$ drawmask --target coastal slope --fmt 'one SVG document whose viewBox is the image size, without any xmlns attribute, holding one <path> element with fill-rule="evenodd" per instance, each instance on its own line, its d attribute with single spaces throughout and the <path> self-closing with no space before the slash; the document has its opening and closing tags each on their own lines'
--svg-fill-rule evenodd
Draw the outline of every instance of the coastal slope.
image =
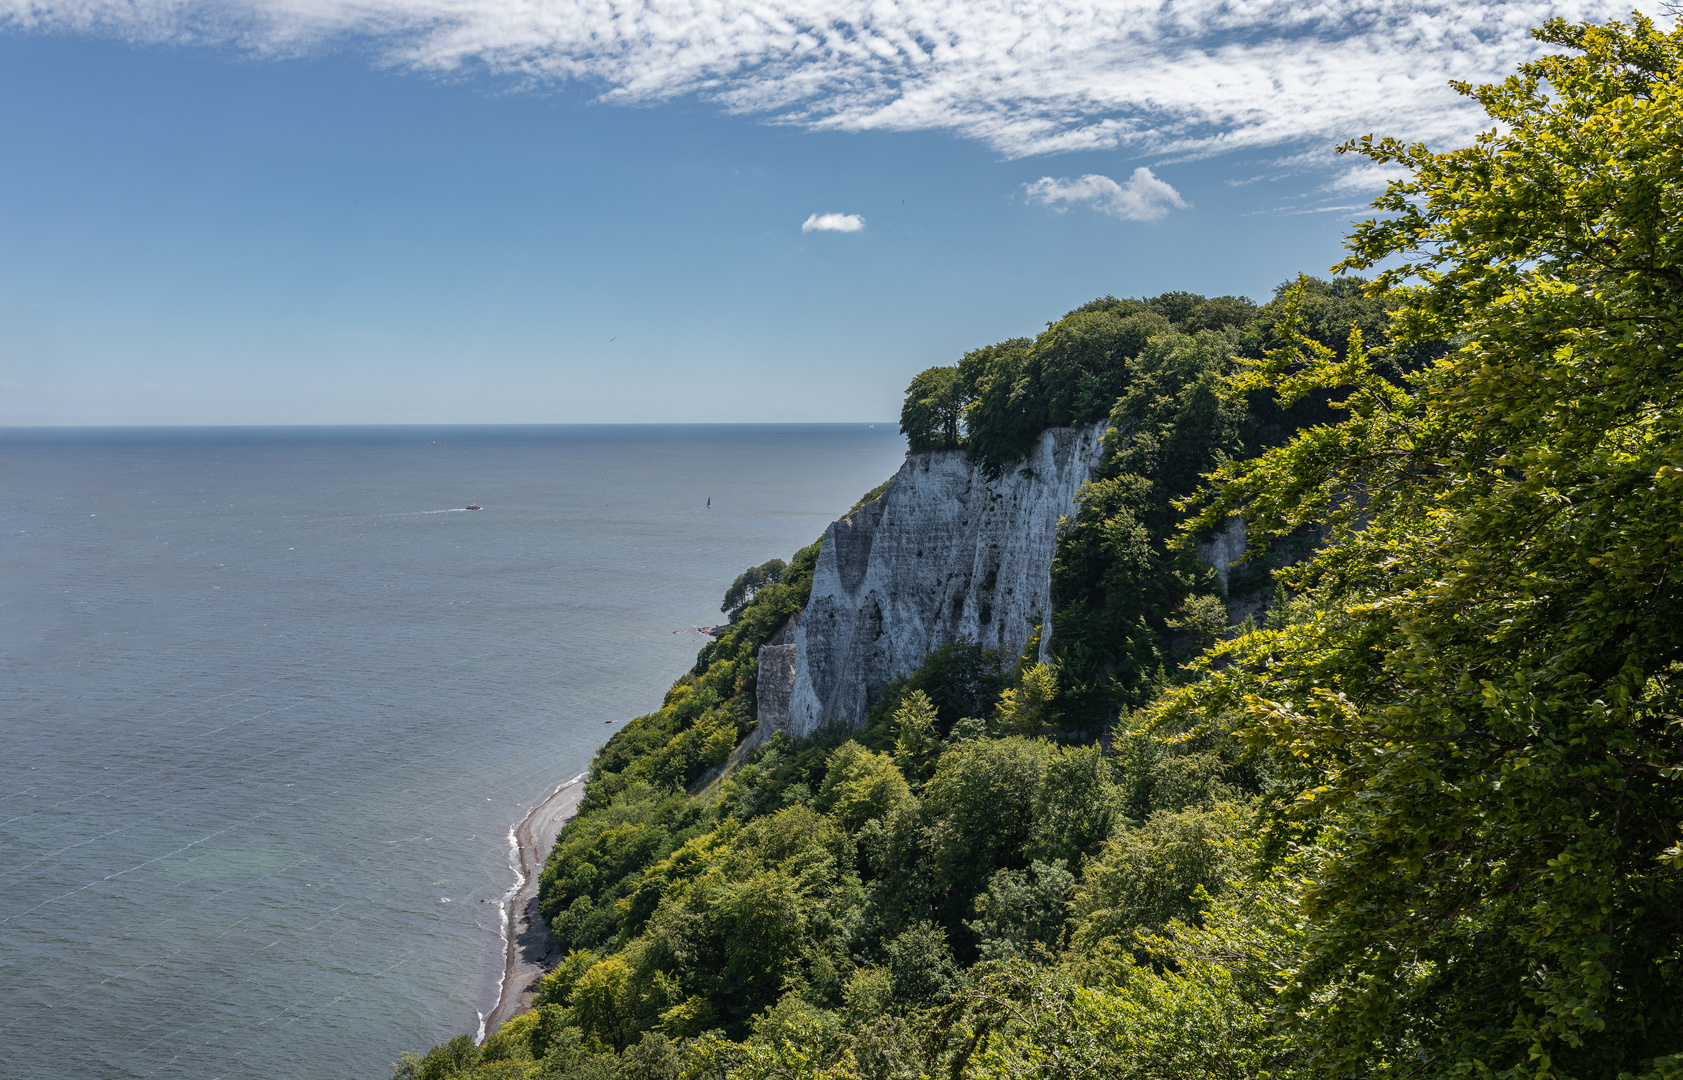
<svg viewBox="0 0 1683 1080">
<path fill-rule="evenodd" d="M 575 816 L 584 797 L 588 772 L 561 784 L 510 830 L 511 861 L 518 876 L 501 910 L 504 964 L 496 1005 L 482 1017 L 478 1041 L 512 1017 L 530 1009 L 534 986 L 556 962 L 558 947 L 539 911 L 538 898 L 541 869 L 563 826 Z"/>
</svg>

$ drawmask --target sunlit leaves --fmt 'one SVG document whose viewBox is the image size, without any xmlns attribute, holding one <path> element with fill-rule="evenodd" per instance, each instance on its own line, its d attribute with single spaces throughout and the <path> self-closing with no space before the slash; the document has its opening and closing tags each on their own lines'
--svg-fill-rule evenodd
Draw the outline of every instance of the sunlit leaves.
<svg viewBox="0 0 1683 1080">
<path fill-rule="evenodd" d="M 1408 288 L 1396 322 L 1400 343 L 1443 337 L 1458 348 L 1401 389 L 1374 375 L 1378 353 L 1353 344 L 1341 360 L 1303 337 L 1235 378 L 1235 393 L 1273 379 L 1289 393 L 1343 384 L 1347 421 L 1301 433 L 1289 446 L 1222 470 L 1194 528 L 1244 513 L 1256 544 L 1314 524 L 1324 540 L 1316 557 L 1285 575 L 1309 603 L 1294 621 L 1232 641 L 1208 661 L 1208 677 L 1166 703 L 1160 723 L 1216 719 L 1288 767 L 1279 812 L 1281 834 L 1312 840 L 1323 856 L 1303 895 L 1313 922 L 1288 1000 L 1321 1025 L 1315 1051 L 1332 1071 L 1411 1071 L 1549 1077 L 1632 1074 L 1682 1042 L 1683 882 L 1667 862 L 1683 818 L 1683 792 L 1668 774 L 1683 763 L 1674 672 L 1683 656 L 1683 596 L 1676 581 L 1683 491 L 1669 479 L 1680 454 L 1683 275 L 1682 33 L 1662 34 L 1641 18 L 1600 27 L 1551 23 L 1539 36 L 1576 52 L 1547 56 L 1498 86 L 1461 88 L 1486 108 L 1495 126 L 1473 146 L 1442 153 L 1385 140 L 1361 140 L 1348 148 L 1411 169 L 1376 205 L 1389 215 L 1356 227 L 1345 268 L 1383 267 L 1377 288 Z"/>
</svg>

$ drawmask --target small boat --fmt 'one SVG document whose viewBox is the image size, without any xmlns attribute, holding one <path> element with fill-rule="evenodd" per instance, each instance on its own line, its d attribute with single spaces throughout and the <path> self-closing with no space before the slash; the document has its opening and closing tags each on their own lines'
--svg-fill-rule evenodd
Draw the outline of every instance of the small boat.
<svg viewBox="0 0 1683 1080">
<path fill-rule="evenodd" d="M 475 510 L 480 510 L 483 508 L 478 504 L 469 504 L 465 509 L 470 511 Z"/>
</svg>

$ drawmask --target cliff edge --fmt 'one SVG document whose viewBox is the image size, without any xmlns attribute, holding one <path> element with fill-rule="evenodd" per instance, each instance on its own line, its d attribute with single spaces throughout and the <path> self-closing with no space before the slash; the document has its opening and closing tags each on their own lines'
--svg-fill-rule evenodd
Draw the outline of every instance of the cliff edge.
<svg viewBox="0 0 1683 1080">
<path fill-rule="evenodd" d="M 795 624 L 792 646 L 781 633 L 773 656 L 762 653 L 758 738 L 779 730 L 805 738 L 829 722 L 857 728 L 885 685 L 914 671 L 933 649 L 965 637 L 1015 657 L 1051 615 L 1050 574 L 1058 522 L 1101 460 L 1104 425 L 1043 431 L 1030 454 L 994 480 L 960 450 L 910 454 L 883 495 L 826 528 L 808 605 Z M 1042 650 L 1051 637 L 1047 625 Z"/>
</svg>

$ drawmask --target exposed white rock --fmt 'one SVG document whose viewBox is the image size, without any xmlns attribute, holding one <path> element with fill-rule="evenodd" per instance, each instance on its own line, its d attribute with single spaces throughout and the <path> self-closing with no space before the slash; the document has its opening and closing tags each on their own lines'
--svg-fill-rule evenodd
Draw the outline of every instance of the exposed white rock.
<svg viewBox="0 0 1683 1080">
<path fill-rule="evenodd" d="M 797 649 L 795 639 L 800 617 L 795 614 L 759 649 L 757 674 L 756 705 L 759 725 L 750 739 L 755 746 L 774 730 L 780 730 L 786 723 L 790 698 L 795 686 Z"/>
<path fill-rule="evenodd" d="M 1201 557 L 1214 568 L 1224 594 L 1228 591 L 1229 582 L 1232 571 L 1242 564 L 1247 544 L 1247 537 L 1244 519 L 1234 515 L 1206 541 L 1197 544 L 1197 549 Z"/>
<path fill-rule="evenodd" d="M 1041 434 L 1031 455 L 994 481 L 960 451 L 910 454 L 884 495 L 826 529 L 810 600 L 795 632 L 793 684 L 783 709 L 781 685 L 790 657 L 760 654 L 759 734 L 781 729 L 796 737 L 808 736 L 829 722 L 858 727 L 885 685 L 916 670 L 931 650 L 965 636 L 1013 657 L 1022 651 L 1037 625 L 1051 621 L 1050 576 L 1058 521 L 1074 511 L 1074 498 L 1102 457 L 1103 424 L 1081 429 L 1052 429 Z M 774 686 L 766 687 L 768 668 L 774 673 Z M 1048 625 L 1042 641 L 1043 652 L 1051 637 Z"/>
</svg>

